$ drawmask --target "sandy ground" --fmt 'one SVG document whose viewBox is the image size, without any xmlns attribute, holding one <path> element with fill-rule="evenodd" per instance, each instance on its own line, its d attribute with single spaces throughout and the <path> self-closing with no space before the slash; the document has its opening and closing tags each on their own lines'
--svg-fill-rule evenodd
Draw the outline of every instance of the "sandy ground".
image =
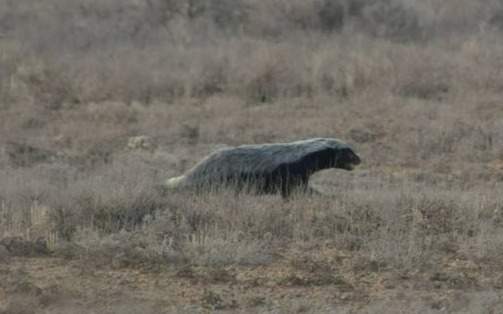
<svg viewBox="0 0 503 314">
<path fill-rule="evenodd" d="M 360 265 L 357 259 L 334 248 L 318 247 L 304 251 L 293 249 L 278 255 L 272 263 L 266 266 L 248 267 L 243 266 L 219 268 L 162 266 L 155 268 L 129 268 L 116 265 L 103 265 L 96 267 L 89 261 L 77 259 L 71 260 L 52 257 L 7 257 L 0 265 L 0 313 L 208 313 L 212 312 L 233 313 L 497 313 L 503 313 L 503 276 L 489 265 L 479 265 L 472 261 L 453 256 L 440 258 L 437 262 L 442 265 L 435 272 L 427 269 L 396 272 L 372 264 Z"/>
</svg>

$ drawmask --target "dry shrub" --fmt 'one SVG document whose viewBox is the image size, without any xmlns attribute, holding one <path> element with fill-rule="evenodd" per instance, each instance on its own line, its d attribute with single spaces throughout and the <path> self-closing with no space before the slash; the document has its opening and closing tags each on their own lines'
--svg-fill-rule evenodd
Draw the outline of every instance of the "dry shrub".
<svg viewBox="0 0 503 314">
<path fill-rule="evenodd" d="M 207 236 L 199 239 L 195 236 L 184 244 L 183 249 L 186 257 L 193 263 L 197 265 L 214 266 L 241 265 L 253 266 L 267 264 L 272 261 L 270 248 L 265 244 L 260 241 L 239 239 L 240 234 L 239 231 L 236 235 L 223 238 L 218 235 Z"/>
<path fill-rule="evenodd" d="M 148 167 L 148 165 L 139 163 L 134 164 L 136 168 L 131 168 L 131 161 L 123 161 L 114 163 L 105 173 L 80 175 L 71 168 L 53 166 L 28 169 L 23 173 L 19 171 L 8 180 L 3 182 L 6 186 L 1 197 L 6 217 L 7 230 L 28 228 L 36 223 L 31 221 L 33 213 L 33 204 L 42 204 L 48 207 L 54 223 L 52 231 L 56 232 L 61 238 L 70 239 L 78 226 L 93 226 L 105 232 L 117 231 L 123 228 L 131 228 L 140 223 L 145 215 L 150 214 L 162 206 L 162 200 L 158 195 L 159 191 L 156 187 L 160 180 L 156 175 L 156 170 Z M 62 189 L 66 193 L 61 194 Z"/>
<path fill-rule="evenodd" d="M 135 163 L 127 160 L 114 162 L 110 168 L 99 174 L 94 174 L 81 179 L 68 186 L 67 197 L 60 199 L 53 199 L 50 206 L 55 209 L 62 226 L 93 226 L 99 230 L 106 232 L 118 231 L 124 228 L 129 229 L 142 222 L 143 217 L 162 207 L 162 200 L 159 196 L 157 185 L 160 181 L 156 174 L 156 170 L 151 168 L 147 164 Z M 67 218 L 71 221 L 66 222 Z"/>
<path fill-rule="evenodd" d="M 353 15 L 358 12 L 361 5 L 361 1 L 333 1 L 323 0 L 318 6 L 318 16 L 321 29 L 328 31 L 333 31 L 340 30 L 344 25 L 348 17 L 349 16 Z"/>
<path fill-rule="evenodd" d="M 32 314 L 36 313 L 34 309 L 38 308 L 40 305 L 36 297 L 18 296 L 10 298 L 7 304 L 6 309 L 1 311 L 0 313 L 5 314 L 9 313 L 16 314 Z"/>
<path fill-rule="evenodd" d="M 0 56 L 0 110 L 6 109 L 11 101 L 17 96 L 17 92 L 23 94 L 23 92 L 18 90 L 22 87 L 20 87 L 12 80 L 12 76 L 16 73 L 17 69 L 17 65 L 22 62 L 20 54 L 20 49 L 16 43 L 4 40 L 0 36 L 0 42 L 2 45 L 2 53 Z"/>
<path fill-rule="evenodd" d="M 414 8 L 403 1 L 397 1 L 392 0 L 388 1 L 371 1 L 369 5 L 361 8 L 360 24 L 363 29 L 374 36 L 387 38 L 400 41 L 409 41 L 421 39 L 422 31 L 417 13 Z"/>
<path fill-rule="evenodd" d="M 79 94 L 74 85 L 74 81 L 60 64 L 49 64 L 42 61 L 35 60 L 33 64 L 22 64 L 18 67 L 17 78 L 21 82 L 25 84 L 35 102 L 52 110 L 60 109 L 64 105 L 68 103 L 79 103 Z"/>
<path fill-rule="evenodd" d="M 426 266 L 434 255 L 461 252 L 479 259 L 493 259 L 499 255 L 497 248 L 498 238 L 488 239 L 491 230 L 498 230 L 500 199 L 494 187 L 487 185 L 483 197 L 476 191 L 452 187 L 435 191 L 426 184 L 381 177 L 370 179 L 364 175 L 345 182 L 342 175 L 334 197 L 295 195 L 287 203 L 277 196 L 257 196 L 246 194 L 237 194 L 224 190 L 206 195 L 192 195 L 187 193 L 163 194 L 155 186 L 162 180 L 158 172 L 142 159 L 134 155 L 114 161 L 96 173 L 83 174 L 71 168 L 40 167 L 25 169 L 22 177 L 20 170 L 11 170 L 10 181 L 3 181 L 1 218 L 2 228 L 12 235 L 45 239 L 51 249 L 62 256 L 87 258 L 100 265 L 106 265 L 114 261 L 116 267 L 187 263 L 206 266 L 257 265 L 270 263 L 275 249 L 299 242 L 314 243 L 327 241 L 367 258 L 369 267 L 376 263 L 381 268 L 409 269 Z M 64 241 L 75 244 L 69 251 Z"/>
<path fill-rule="evenodd" d="M 247 71 L 238 74 L 244 84 L 244 94 L 253 102 L 271 102 L 278 98 L 291 95 L 297 89 L 302 93 L 302 87 L 300 83 L 293 80 L 299 79 L 289 61 L 292 55 L 288 51 L 288 47 L 283 47 L 279 46 L 274 48 L 266 47 L 261 48 L 254 54 L 250 56 L 249 65 L 245 67 L 239 67 L 237 71 Z"/>
<path fill-rule="evenodd" d="M 182 252 L 175 250 L 170 243 L 150 233 L 142 232 L 140 228 L 134 232 L 129 232 L 124 229 L 119 232 L 111 234 L 102 234 L 99 230 L 92 228 L 83 228 L 76 232 L 73 242 L 77 245 L 70 248 L 66 245 L 60 245 L 55 248 L 56 254 L 64 254 L 64 256 L 71 258 L 78 257 L 97 267 L 110 267 L 114 268 L 133 267 L 144 267 L 146 268 L 157 267 L 174 263 L 186 263 L 187 259 Z"/>
<path fill-rule="evenodd" d="M 315 87 L 340 88 L 342 81 L 351 80 L 352 73 L 340 74 L 336 70 L 321 76 L 314 83 L 309 73 L 317 64 L 310 61 L 311 49 L 318 50 L 328 39 L 336 44 L 326 52 L 332 55 L 345 46 L 354 51 L 365 49 L 364 58 L 370 58 L 373 50 L 358 45 L 359 37 L 377 37 L 401 42 L 434 37 L 440 22 L 433 18 L 436 9 L 443 16 L 455 5 L 451 2 L 443 6 L 434 1 L 427 5 L 396 0 L 356 1 L 268 1 L 262 2 L 244 1 L 192 1 L 185 3 L 178 1 L 112 1 L 102 2 L 91 0 L 84 2 L 70 1 L 58 6 L 53 0 L 43 4 L 14 3 L 6 5 L 8 14 L 0 16 L 5 29 L 7 53 L 3 54 L 1 64 L 7 74 L 1 80 L 2 94 L 12 94 L 18 99 L 30 97 L 35 101 L 54 109 L 77 103 L 108 100 L 137 101 L 148 104 L 160 99 L 169 101 L 185 97 L 205 97 L 218 93 L 232 92 L 242 97 L 257 100 L 285 97 L 311 96 Z M 426 76 L 416 86 L 404 87 L 403 94 L 423 96 L 445 91 L 447 82 L 430 82 Z M 466 14 L 453 18 L 460 25 L 467 19 L 473 19 L 469 34 L 478 34 L 477 19 L 486 15 L 484 7 L 463 2 L 470 7 Z M 332 32 L 345 28 L 349 31 L 343 33 L 347 40 Z M 28 17 L 37 23 L 21 24 L 22 17 Z M 334 59 L 340 70 L 346 61 Z M 240 67 L 246 67 L 249 72 L 239 76 Z M 442 76 L 443 71 L 436 70 L 435 76 Z M 468 37 L 456 34 L 461 40 Z M 366 64 L 358 71 L 366 71 Z M 14 90 L 11 82 L 16 82 Z"/>
</svg>

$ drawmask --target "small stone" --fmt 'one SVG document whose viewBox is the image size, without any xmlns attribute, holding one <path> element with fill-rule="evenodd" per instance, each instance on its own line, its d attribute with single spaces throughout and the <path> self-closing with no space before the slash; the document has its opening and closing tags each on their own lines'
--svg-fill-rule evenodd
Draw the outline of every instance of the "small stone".
<svg viewBox="0 0 503 314">
<path fill-rule="evenodd" d="M 128 143 L 127 145 L 128 149 L 135 150 L 140 150 L 153 151 L 155 150 L 157 146 L 152 138 L 148 136 L 143 135 L 141 136 L 137 136 L 131 137 L 128 139 Z"/>
</svg>

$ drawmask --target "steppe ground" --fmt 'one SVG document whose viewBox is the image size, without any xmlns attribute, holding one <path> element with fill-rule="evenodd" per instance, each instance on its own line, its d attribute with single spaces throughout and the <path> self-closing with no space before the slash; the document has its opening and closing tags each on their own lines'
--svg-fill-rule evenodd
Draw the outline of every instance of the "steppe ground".
<svg viewBox="0 0 503 314">
<path fill-rule="evenodd" d="M 503 2 L 493 0 L 107 0 L 0 0 L 0 313 L 351 313 L 503 313 Z M 164 192 L 158 185 L 163 179 L 181 174 L 210 152 L 224 146 L 249 143 L 282 142 L 313 137 L 338 137 L 353 145 L 364 161 L 354 172 L 328 170 L 316 175 L 311 184 L 326 196 L 297 195 L 286 202 L 278 196 L 237 195 L 226 191 L 204 195 Z"/>
</svg>

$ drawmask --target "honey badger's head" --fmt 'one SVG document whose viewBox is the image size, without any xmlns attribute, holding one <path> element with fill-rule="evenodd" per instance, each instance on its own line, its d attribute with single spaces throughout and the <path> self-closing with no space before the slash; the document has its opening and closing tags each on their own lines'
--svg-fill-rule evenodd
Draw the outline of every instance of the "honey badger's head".
<svg viewBox="0 0 503 314">
<path fill-rule="evenodd" d="M 335 139 L 327 139 L 316 139 L 320 144 L 319 156 L 321 161 L 320 166 L 321 169 L 326 168 L 337 168 L 347 170 L 349 171 L 355 169 L 353 168 L 361 163 L 361 159 L 353 150 L 349 145 L 339 140 Z"/>
<path fill-rule="evenodd" d="M 335 166 L 335 168 L 339 168 L 344 169 L 349 171 L 353 170 L 355 166 L 359 165 L 361 163 L 361 159 L 360 158 L 351 148 L 347 147 L 340 150 L 339 153 Z"/>
</svg>

